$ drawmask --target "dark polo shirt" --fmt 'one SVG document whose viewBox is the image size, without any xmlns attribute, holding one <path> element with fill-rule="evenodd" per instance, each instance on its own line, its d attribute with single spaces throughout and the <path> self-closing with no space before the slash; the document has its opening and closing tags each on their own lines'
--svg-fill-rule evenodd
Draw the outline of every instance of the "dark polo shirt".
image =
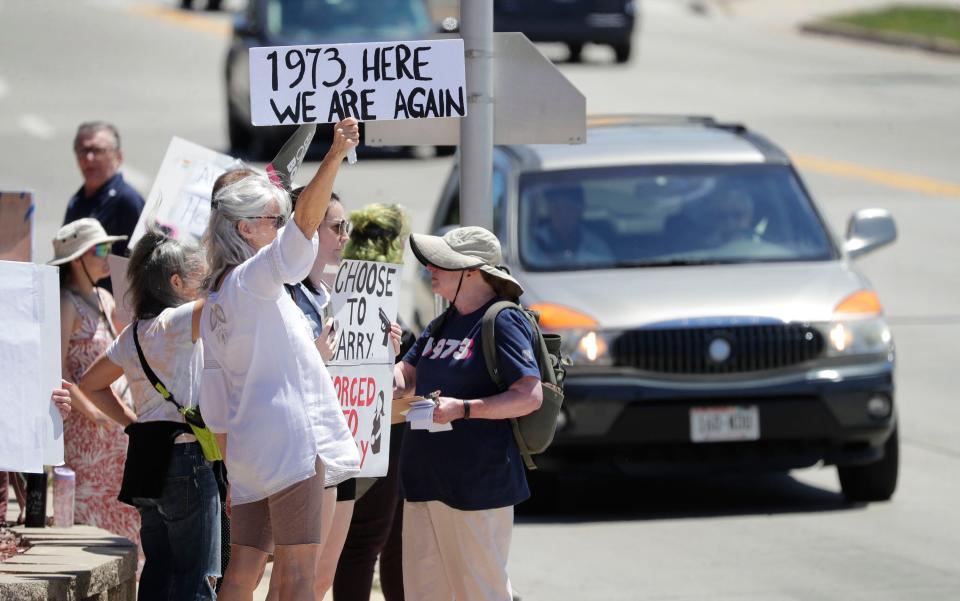
<svg viewBox="0 0 960 601">
<path fill-rule="evenodd" d="M 90 197 L 85 197 L 82 185 L 68 203 L 64 219 L 64 224 L 86 217 L 92 217 L 98 220 L 109 235 L 124 235 L 129 237 L 133 232 L 144 206 L 144 200 L 139 193 L 125 182 L 119 171 Z M 127 256 L 127 241 L 117 241 L 113 247 L 113 253 L 122 256 Z"/>
</svg>

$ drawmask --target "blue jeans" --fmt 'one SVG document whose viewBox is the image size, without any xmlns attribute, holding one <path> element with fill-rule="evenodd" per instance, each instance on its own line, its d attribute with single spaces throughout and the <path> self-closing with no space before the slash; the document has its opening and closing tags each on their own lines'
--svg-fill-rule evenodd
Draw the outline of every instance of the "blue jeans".
<svg viewBox="0 0 960 601">
<path fill-rule="evenodd" d="M 209 577 L 220 577 L 220 514 L 221 506 L 216 481 L 210 464 L 203 456 L 199 443 L 173 444 L 172 456 L 162 495 L 159 499 L 135 499 L 141 518 L 141 544 L 146 558 L 138 589 L 138 601 L 216 600 L 214 584 Z"/>
</svg>

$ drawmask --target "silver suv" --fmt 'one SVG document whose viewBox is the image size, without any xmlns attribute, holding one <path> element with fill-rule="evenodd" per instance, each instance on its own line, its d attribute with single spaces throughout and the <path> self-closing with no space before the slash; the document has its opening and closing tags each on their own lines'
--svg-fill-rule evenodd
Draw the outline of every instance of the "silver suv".
<svg viewBox="0 0 960 601">
<path fill-rule="evenodd" d="M 860 210 L 851 217 L 844 239 L 833 237 L 785 152 L 743 126 L 718 123 L 707 117 L 628 117 L 594 119 L 584 146 L 522 145 L 495 148 L 493 180 L 495 231 L 504 244 L 505 261 L 526 289 L 522 302 L 540 312 L 543 328 L 561 333 L 573 363 L 567 373 L 565 410 L 554 444 L 537 462 L 544 471 L 587 470 L 638 474 L 693 466 L 785 470 L 823 463 L 837 465 L 842 489 L 849 500 L 887 500 L 896 489 L 898 466 L 897 418 L 894 403 L 894 344 L 877 295 L 851 259 L 894 241 L 897 229 L 886 210 Z M 459 222 L 458 172 L 454 166 L 439 203 L 432 228 L 438 232 Z M 423 326 L 435 312 L 428 277 L 417 288 L 416 319 Z"/>
</svg>

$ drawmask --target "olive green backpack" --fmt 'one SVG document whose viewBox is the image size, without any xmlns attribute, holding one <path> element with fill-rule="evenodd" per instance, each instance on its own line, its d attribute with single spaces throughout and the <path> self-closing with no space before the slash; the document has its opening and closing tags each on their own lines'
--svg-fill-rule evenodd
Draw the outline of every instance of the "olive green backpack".
<svg viewBox="0 0 960 601">
<path fill-rule="evenodd" d="M 495 321 L 502 310 L 513 309 L 520 311 L 528 319 L 534 334 L 534 355 L 539 367 L 543 393 L 543 401 L 540 408 L 527 415 L 511 419 L 514 435 L 521 454 L 528 469 L 536 469 L 532 455 L 544 452 L 553 441 L 564 397 L 563 386 L 565 374 L 565 363 L 561 354 L 561 336 L 557 334 L 543 334 L 539 326 L 539 315 L 512 301 L 498 301 L 489 307 L 482 318 L 481 335 L 484 360 L 490 377 L 501 390 L 507 389 L 500 375 L 497 360 L 495 338 Z"/>
</svg>

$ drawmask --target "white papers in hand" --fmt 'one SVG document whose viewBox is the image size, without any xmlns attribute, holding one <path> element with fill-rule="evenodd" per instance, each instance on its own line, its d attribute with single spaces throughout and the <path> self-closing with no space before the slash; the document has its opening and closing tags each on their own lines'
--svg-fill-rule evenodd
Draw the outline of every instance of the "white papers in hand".
<svg viewBox="0 0 960 601">
<path fill-rule="evenodd" d="M 425 399 L 410 404 L 410 408 L 406 413 L 406 418 L 412 430 L 426 430 L 430 432 L 436 432 L 452 430 L 452 426 L 450 423 L 442 424 L 433 423 L 433 415 L 436 405 L 434 401 L 429 399 Z"/>
</svg>

